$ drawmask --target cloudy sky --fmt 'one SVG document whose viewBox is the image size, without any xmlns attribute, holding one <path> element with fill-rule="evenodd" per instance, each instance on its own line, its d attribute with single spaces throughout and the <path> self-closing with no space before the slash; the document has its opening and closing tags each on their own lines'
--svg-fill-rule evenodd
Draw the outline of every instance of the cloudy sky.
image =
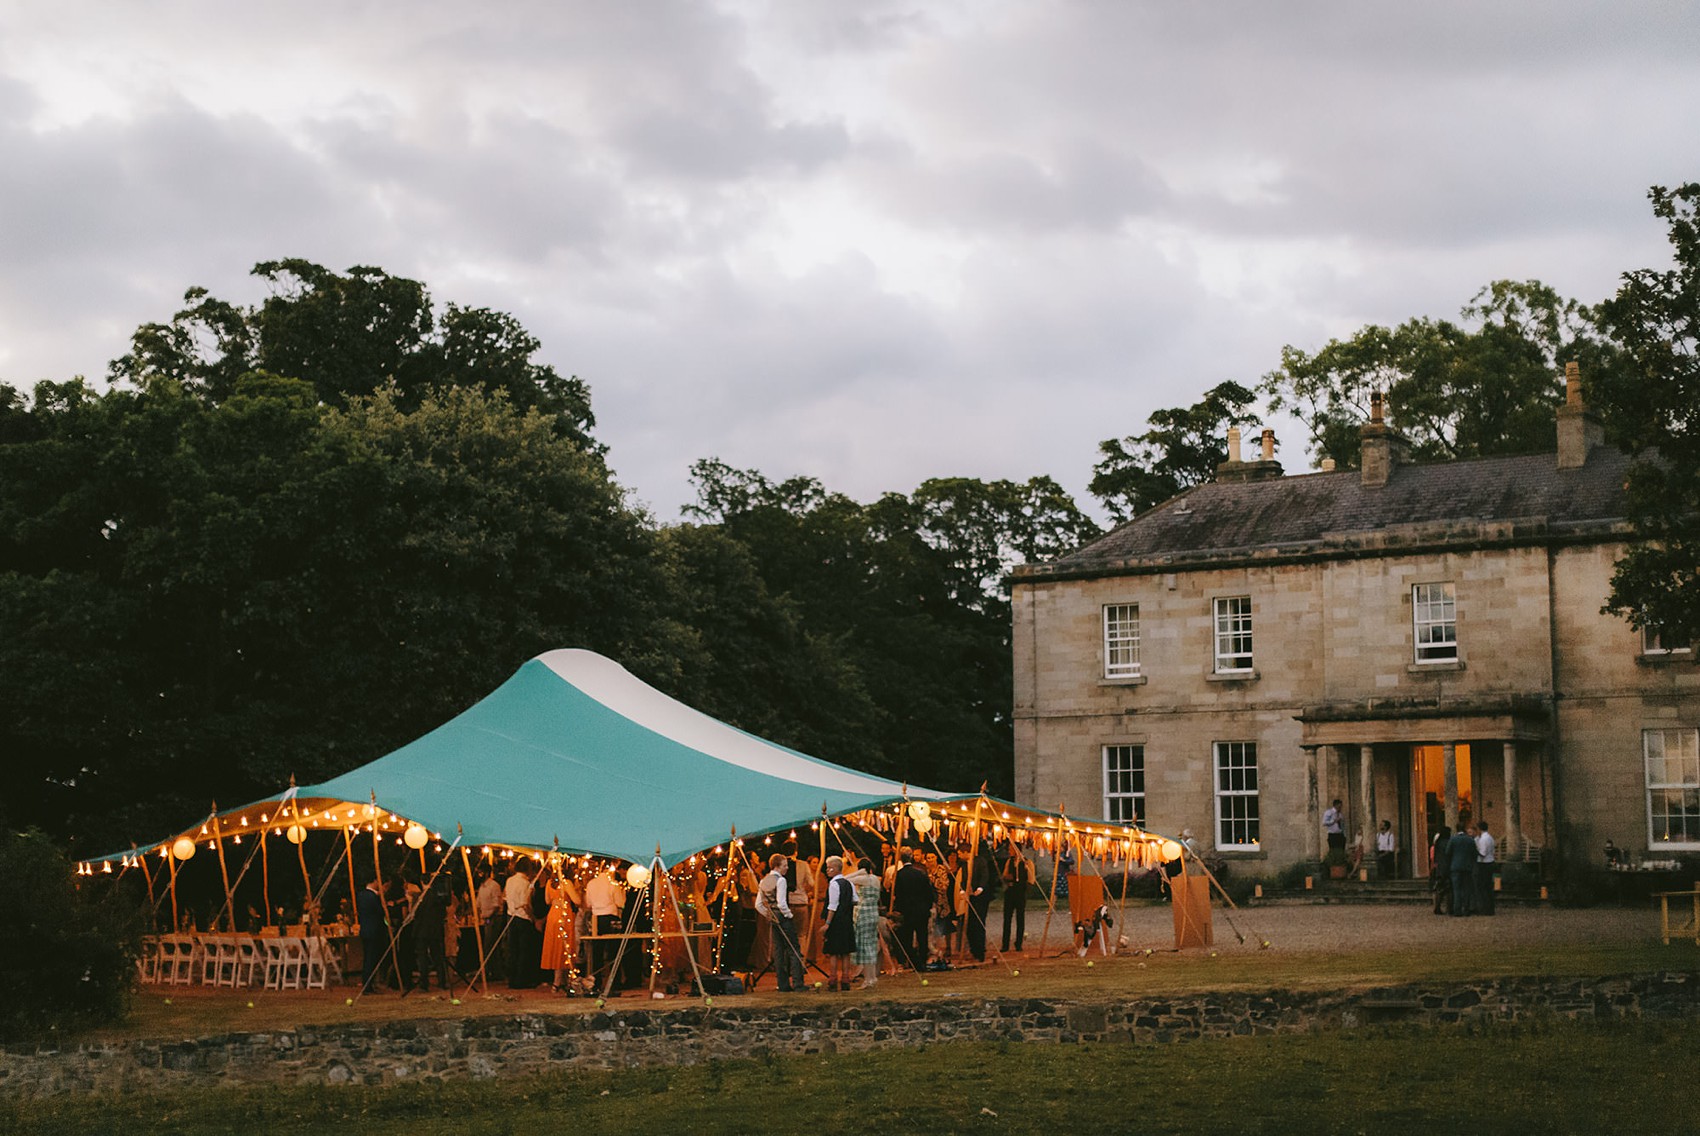
<svg viewBox="0 0 1700 1136">
<path fill-rule="evenodd" d="M 1187 404 L 1220 380 L 1256 381 L 1288 342 L 1311 348 L 1370 321 L 1453 315 L 1488 280 L 1535 277 L 1588 302 L 1611 293 L 1619 271 L 1667 259 L 1645 189 L 1700 178 L 1700 6 L 1686 3 L 1407 3 L 807 0 L 445 3 L 429 0 L 76 2 L 0 2 L 0 381 L 99 376 L 139 322 L 169 317 L 191 284 L 243 303 L 261 297 L 246 271 L 257 261 L 298 255 L 336 269 L 371 264 L 426 281 L 438 300 L 510 310 L 543 341 L 546 361 L 591 383 L 602 437 L 622 482 L 666 520 L 690 497 L 687 464 L 710 455 L 778 477 L 805 472 L 862 499 L 934 476 L 1025 477 L 1049 472 L 1082 496 L 1099 439 L 1140 430 L 1151 409 Z M 1299 437 L 1282 434 L 1288 468 L 1307 464 Z"/>
</svg>

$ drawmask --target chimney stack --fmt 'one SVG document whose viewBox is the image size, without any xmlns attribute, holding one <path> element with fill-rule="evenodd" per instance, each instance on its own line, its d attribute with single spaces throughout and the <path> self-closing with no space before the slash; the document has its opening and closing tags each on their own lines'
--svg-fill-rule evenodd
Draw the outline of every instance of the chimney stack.
<svg viewBox="0 0 1700 1136">
<path fill-rule="evenodd" d="M 1604 442 L 1603 428 L 1599 419 L 1584 403 L 1582 396 L 1579 364 L 1573 360 L 1565 364 L 1566 396 L 1564 404 L 1557 409 L 1557 469 L 1580 469 L 1586 462 L 1589 451 Z"/>
<path fill-rule="evenodd" d="M 1390 478 L 1394 466 L 1407 459 L 1407 444 L 1404 438 L 1386 424 L 1384 394 L 1378 390 L 1372 394 L 1370 421 L 1360 428 L 1361 447 L 1360 452 L 1361 482 L 1365 487 L 1372 488 L 1384 486 Z"/>
<path fill-rule="evenodd" d="M 1283 470 L 1281 464 L 1274 459 L 1275 439 L 1274 430 L 1263 428 L 1260 438 L 1260 460 L 1242 461 L 1241 432 L 1238 426 L 1230 426 L 1227 433 L 1228 447 L 1227 460 L 1218 465 L 1215 478 L 1216 482 L 1265 480 L 1282 476 Z"/>
</svg>

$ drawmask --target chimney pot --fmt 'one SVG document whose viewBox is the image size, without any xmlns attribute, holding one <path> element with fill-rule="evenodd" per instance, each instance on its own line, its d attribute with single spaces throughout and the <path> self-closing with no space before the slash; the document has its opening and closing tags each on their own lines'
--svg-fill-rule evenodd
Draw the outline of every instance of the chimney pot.
<svg viewBox="0 0 1700 1136">
<path fill-rule="evenodd" d="M 1566 393 L 1565 404 L 1570 407 L 1581 408 L 1582 402 L 1579 363 L 1573 360 L 1565 363 L 1565 383 Z"/>
<path fill-rule="evenodd" d="M 1333 472 L 1337 466 L 1333 458 L 1325 458 L 1321 460 L 1319 467 L 1321 472 Z"/>
<path fill-rule="evenodd" d="M 1264 428 L 1261 433 L 1261 461 L 1274 461 L 1275 445 L 1275 435 L 1272 428 Z"/>
<path fill-rule="evenodd" d="M 1229 426 L 1227 433 L 1227 461 L 1234 463 L 1241 462 L 1241 433 L 1238 426 Z"/>
<path fill-rule="evenodd" d="M 1579 365 L 1575 360 L 1566 363 L 1565 373 L 1566 401 L 1556 410 L 1557 442 L 1557 468 L 1571 469 L 1584 467 L 1589 451 L 1605 442 L 1601 421 L 1584 403 L 1582 398 Z"/>
</svg>

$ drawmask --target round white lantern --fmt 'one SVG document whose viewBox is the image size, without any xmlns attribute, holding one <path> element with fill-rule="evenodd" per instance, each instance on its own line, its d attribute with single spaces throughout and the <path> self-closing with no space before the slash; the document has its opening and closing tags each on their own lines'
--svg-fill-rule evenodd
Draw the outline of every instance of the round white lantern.
<svg viewBox="0 0 1700 1136">
<path fill-rule="evenodd" d="M 1166 862 L 1173 862 L 1181 857 L 1183 849 L 1179 842 L 1172 840 L 1164 840 L 1160 848 L 1162 859 Z"/>
<path fill-rule="evenodd" d="M 412 823 L 404 830 L 403 841 L 407 847 L 416 851 L 422 849 L 429 840 L 429 834 L 425 827 L 417 823 Z"/>
<path fill-rule="evenodd" d="M 298 845 L 303 843 L 307 834 L 307 830 L 302 826 L 298 824 L 292 824 L 286 829 L 285 834 L 286 838 L 290 843 Z"/>
<path fill-rule="evenodd" d="M 626 878 L 629 885 L 635 889 L 643 889 L 649 882 L 651 873 L 649 868 L 641 864 L 632 863 L 627 870 Z"/>
<path fill-rule="evenodd" d="M 909 804 L 908 809 L 909 817 L 918 824 L 930 820 L 930 804 L 925 801 L 914 801 Z"/>
<path fill-rule="evenodd" d="M 176 839 L 172 847 L 172 855 L 179 861 L 186 861 L 194 856 L 196 852 L 196 843 L 187 836 Z"/>
</svg>

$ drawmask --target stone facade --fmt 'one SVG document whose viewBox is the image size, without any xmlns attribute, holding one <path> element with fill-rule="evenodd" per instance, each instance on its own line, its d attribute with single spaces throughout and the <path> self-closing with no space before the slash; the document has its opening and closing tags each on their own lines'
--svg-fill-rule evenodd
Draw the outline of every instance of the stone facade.
<svg viewBox="0 0 1700 1136">
<path fill-rule="evenodd" d="M 1161 998 L 1072 1003 L 1037 999 L 982 999 L 911 1004 L 883 1002 L 849 1007 L 717 1007 L 413 1021 L 237 1033 L 177 1041 L 131 1041 L 56 1051 L 0 1051 L 0 1092 L 21 1096 L 219 1085 L 282 1084 L 366 1084 L 529 1076 L 550 1069 L 615 1069 L 872 1049 L 948 1041 L 1115 1042 L 1150 1045 L 1190 1040 L 1356 1027 L 1395 1020 L 1434 1025 L 1477 1019 L 1657 1017 L 1691 1019 L 1700 1014 L 1700 986 L 1689 972 L 1582 980 L 1528 978 L 1354 992 L 1203 993 Z"/>
<path fill-rule="evenodd" d="M 1013 578 L 1016 798 L 1083 817 L 1114 814 L 1105 747 L 1120 747 L 1111 762 L 1142 762 L 1141 824 L 1167 835 L 1191 828 L 1201 849 L 1256 862 L 1245 871 L 1265 875 L 1324 853 L 1321 814 L 1335 797 L 1344 800 L 1347 836 L 1362 831 L 1372 864 L 1377 823 L 1389 819 L 1399 840 L 1398 876 L 1425 876 L 1429 835 L 1465 812 L 1489 821 L 1506 860 L 1594 862 L 1607 839 L 1633 854 L 1659 860 L 1700 852 L 1700 783 L 1668 797 L 1649 786 L 1648 744 L 1690 745 L 1700 724 L 1700 672 L 1693 651 L 1650 651 L 1628 623 L 1599 611 L 1629 532 L 1623 520 L 1623 456 L 1598 444 L 1597 427 L 1578 405 L 1559 424 L 1573 433 L 1560 453 L 1422 466 L 1401 464 L 1397 442 L 1380 422 L 1366 429 L 1366 469 L 1284 477 L 1273 461 L 1227 462 L 1215 482 L 1187 491 L 1072 555 L 1019 569 Z M 1226 671 L 1218 657 L 1218 601 L 1249 600 L 1252 666 Z M 1231 822 L 1248 805 L 1218 795 L 1218 762 L 1245 761 L 1255 746 L 1255 825 Z M 1111 606 L 1124 619 L 1137 608 L 1137 666 L 1109 666 L 1105 614 Z M 1417 609 L 1432 618 L 1442 597 L 1450 641 L 1420 651 Z"/>
</svg>

